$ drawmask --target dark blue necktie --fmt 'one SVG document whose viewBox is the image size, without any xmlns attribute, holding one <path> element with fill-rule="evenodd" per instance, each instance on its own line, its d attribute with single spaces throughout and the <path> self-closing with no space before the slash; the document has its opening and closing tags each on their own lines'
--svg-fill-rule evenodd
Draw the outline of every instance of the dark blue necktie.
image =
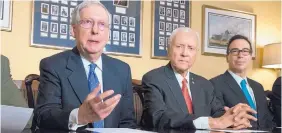
<svg viewBox="0 0 282 133">
<path fill-rule="evenodd" d="M 247 88 L 246 84 L 247 84 L 245 79 L 243 79 L 240 84 L 243 92 L 248 102 L 248 103 L 252 109 L 256 110 L 255 104 L 254 103 L 251 97 L 251 96 L 248 91 Z"/>
<path fill-rule="evenodd" d="M 97 76 L 95 72 L 96 64 L 93 63 L 88 66 L 90 66 L 88 78 L 88 87 L 90 92 L 92 92 L 92 90 L 96 88 L 99 84 L 99 81 Z M 101 121 L 93 122 L 93 127 L 96 128 L 103 128 L 104 126 L 104 120 L 99 120 Z M 99 91 L 97 95 L 100 95 L 101 93 L 101 91 Z"/>
</svg>

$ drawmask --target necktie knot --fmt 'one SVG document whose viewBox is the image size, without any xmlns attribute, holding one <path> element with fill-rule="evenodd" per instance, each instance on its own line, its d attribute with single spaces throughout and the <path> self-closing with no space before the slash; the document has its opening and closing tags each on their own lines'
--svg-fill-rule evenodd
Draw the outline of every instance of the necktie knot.
<svg viewBox="0 0 282 133">
<path fill-rule="evenodd" d="M 247 84 L 245 79 L 243 79 L 240 84 L 242 85 L 246 85 Z"/>
<path fill-rule="evenodd" d="M 97 66 L 95 63 L 92 63 L 88 66 L 90 66 L 90 71 L 94 71 Z"/>
<path fill-rule="evenodd" d="M 183 77 L 182 84 L 186 84 L 187 82 L 186 78 L 184 78 Z"/>
</svg>

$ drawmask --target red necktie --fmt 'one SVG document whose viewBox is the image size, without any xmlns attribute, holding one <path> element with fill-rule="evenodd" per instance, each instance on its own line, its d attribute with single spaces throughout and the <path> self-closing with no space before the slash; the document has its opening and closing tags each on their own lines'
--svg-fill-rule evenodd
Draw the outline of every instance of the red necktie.
<svg viewBox="0 0 282 133">
<path fill-rule="evenodd" d="M 182 92 L 186 103 L 187 107 L 189 113 L 192 114 L 193 112 L 192 102 L 188 91 L 187 82 L 186 78 L 185 77 L 182 82 Z"/>
</svg>

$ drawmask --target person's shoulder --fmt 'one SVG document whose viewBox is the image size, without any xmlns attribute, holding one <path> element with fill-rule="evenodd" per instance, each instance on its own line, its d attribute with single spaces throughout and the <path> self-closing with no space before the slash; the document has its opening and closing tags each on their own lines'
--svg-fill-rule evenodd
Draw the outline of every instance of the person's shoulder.
<svg viewBox="0 0 282 133">
<path fill-rule="evenodd" d="M 9 59 L 5 56 L 1 54 L 1 64 L 9 64 Z"/>
<path fill-rule="evenodd" d="M 65 67 L 70 56 L 70 55 L 74 54 L 72 50 L 66 50 L 68 51 L 64 51 L 50 56 L 42 59 L 40 62 L 40 67 L 45 66 L 52 66 L 52 68 L 58 67 L 62 66 L 60 67 Z"/>
<path fill-rule="evenodd" d="M 248 78 L 246 79 L 248 79 L 248 83 L 251 85 L 254 85 L 250 87 L 259 87 L 263 89 L 263 88 L 262 84 L 252 79 Z"/>
<path fill-rule="evenodd" d="M 165 72 L 165 67 L 167 66 L 162 66 L 151 70 L 144 74 L 143 78 L 148 78 L 152 80 L 154 80 L 163 79 L 160 77 L 163 77 Z"/>
<path fill-rule="evenodd" d="M 72 52 L 71 50 L 66 50 L 68 51 L 65 51 L 52 55 L 48 57 L 43 58 L 42 61 L 46 61 L 55 62 L 59 61 L 66 60 Z"/>
<path fill-rule="evenodd" d="M 194 73 L 190 72 L 190 76 L 193 76 L 189 78 L 194 78 L 192 79 L 198 81 L 203 82 L 209 82 L 209 80 L 204 77 Z"/>
<path fill-rule="evenodd" d="M 224 80 L 224 76 L 225 75 L 222 74 L 218 75 L 210 79 L 211 82 L 213 83 L 222 82 L 223 78 Z"/>
<path fill-rule="evenodd" d="M 112 67 L 116 67 L 121 68 L 127 67 L 126 68 L 130 66 L 125 62 L 121 60 L 114 58 L 104 54 L 100 55 L 102 56 L 102 61 L 104 65 L 104 63 Z"/>
<path fill-rule="evenodd" d="M 260 85 L 262 85 L 260 83 L 250 78 L 246 78 L 249 80 L 247 81 L 253 84 Z"/>
<path fill-rule="evenodd" d="M 5 56 L 1 54 L 1 61 L 3 60 L 7 60 L 9 59 Z"/>
<path fill-rule="evenodd" d="M 281 76 L 279 77 L 275 80 L 274 85 L 280 85 L 281 87 Z"/>
</svg>

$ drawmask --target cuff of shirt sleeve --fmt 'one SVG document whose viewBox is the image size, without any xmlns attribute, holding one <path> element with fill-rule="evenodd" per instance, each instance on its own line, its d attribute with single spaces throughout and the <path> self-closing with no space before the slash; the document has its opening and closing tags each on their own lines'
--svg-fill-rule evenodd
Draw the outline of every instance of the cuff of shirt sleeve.
<svg viewBox="0 0 282 133">
<path fill-rule="evenodd" d="M 208 117 L 200 117 L 198 118 L 194 120 L 193 119 L 193 123 L 197 130 L 198 129 L 210 129 L 208 121 Z"/>
<path fill-rule="evenodd" d="M 79 125 L 78 122 L 78 112 L 79 108 L 75 108 L 77 109 L 73 109 L 70 114 L 69 119 L 69 121 L 68 126 L 69 130 L 73 130 L 73 131 L 77 130 L 77 128 L 84 126 L 86 125 Z"/>
</svg>

